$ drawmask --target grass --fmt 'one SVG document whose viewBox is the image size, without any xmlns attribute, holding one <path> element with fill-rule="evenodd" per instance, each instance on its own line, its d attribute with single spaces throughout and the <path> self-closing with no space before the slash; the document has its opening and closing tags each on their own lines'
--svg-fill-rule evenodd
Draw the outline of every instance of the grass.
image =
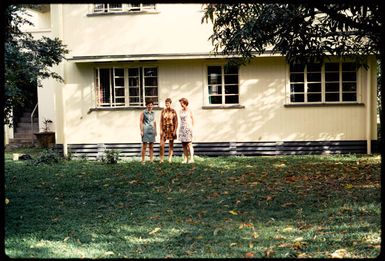
<svg viewBox="0 0 385 261">
<path fill-rule="evenodd" d="M 116 165 L 81 160 L 64 161 L 51 165 L 34 165 L 25 161 L 12 161 L 12 151 L 5 151 L 5 254 L 12 258 L 212 258 L 263 257 L 282 258 L 295 257 L 326 258 L 334 256 L 357 258 L 376 258 L 380 253 L 381 237 L 380 156 L 352 155 L 316 156 L 238 157 L 197 157 L 195 165 L 180 164 L 181 158 L 172 164 L 149 163 L 143 166 L 136 160 L 119 161 Z M 35 158 L 39 156 L 39 151 L 31 149 L 29 153 Z"/>
</svg>

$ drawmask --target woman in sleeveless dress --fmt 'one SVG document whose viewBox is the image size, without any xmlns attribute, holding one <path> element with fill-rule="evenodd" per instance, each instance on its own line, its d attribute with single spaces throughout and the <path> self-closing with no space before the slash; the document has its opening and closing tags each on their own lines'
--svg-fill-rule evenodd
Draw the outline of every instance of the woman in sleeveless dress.
<svg viewBox="0 0 385 261">
<path fill-rule="evenodd" d="M 149 151 L 150 161 L 153 162 L 153 144 L 154 144 L 157 131 L 156 130 L 156 123 L 154 113 L 152 110 L 153 108 L 153 103 L 150 99 L 149 101 L 146 101 L 146 105 L 147 109 L 143 111 L 140 115 L 140 128 L 142 140 L 142 144 L 141 157 L 142 164 L 144 164 L 146 151 L 147 143 L 149 143 Z"/>
<path fill-rule="evenodd" d="M 178 127 L 178 122 L 177 115 L 176 111 L 172 108 L 171 109 L 171 104 L 172 102 L 170 98 L 165 99 L 165 106 L 166 108 L 161 111 L 160 124 L 160 163 L 162 163 L 163 162 L 164 154 L 165 143 L 168 139 L 169 143 L 169 151 L 168 160 L 171 164 L 172 160 L 173 152 L 174 139 L 176 139 L 176 131 Z"/>
<path fill-rule="evenodd" d="M 194 163 L 194 152 L 192 144 L 193 130 L 194 122 L 194 118 L 192 112 L 188 107 L 189 101 L 185 98 L 181 98 L 179 101 L 182 108 L 182 109 L 179 114 L 180 118 L 179 138 L 182 143 L 183 151 L 184 155 L 184 159 L 182 163 Z"/>
</svg>

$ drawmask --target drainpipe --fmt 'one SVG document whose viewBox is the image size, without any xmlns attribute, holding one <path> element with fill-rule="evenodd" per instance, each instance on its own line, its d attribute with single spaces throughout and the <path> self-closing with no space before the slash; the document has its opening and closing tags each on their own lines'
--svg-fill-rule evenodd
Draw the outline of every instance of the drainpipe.
<svg viewBox="0 0 385 261">
<path fill-rule="evenodd" d="M 367 93 L 366 112 L 366 129 L 367 149 L 367 154 L 371 154 L 371 106 L 372 108 L 371 99 L 371 80 L 372 74 L 371 76 L 371 71 L 372 65 L 370 57 L 369 59 L 369 67 L 367 71 L 366 83 L 367 89 Z"/>
</svg>

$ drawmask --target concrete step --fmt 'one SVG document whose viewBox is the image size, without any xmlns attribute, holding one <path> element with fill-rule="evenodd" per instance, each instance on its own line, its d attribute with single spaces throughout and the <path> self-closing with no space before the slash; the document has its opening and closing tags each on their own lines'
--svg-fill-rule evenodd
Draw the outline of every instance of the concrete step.
<svg viewBox="0 0 385 261">
<path fill-rule="evenodd" d="M 31 124 L 31 119 L 28 117 L 21 117 L 20 119 L 19 117 L 18 123 L 27 123 Z M 38 125 L 38 118 L 33 118 L 33 123 Z"/>
<path fill-rule="evenodd" d="M 31 137 L 33 137 L 33 139 L 36 139 L 36 136 L 34 135 L 31 136 L 31 133 L 29 132 L 24 133 L 16 132 L 18 133 L 14 133 L 14 138 L 22 138 L 31 139 Z"/>
<path fill-rule="evenodd" d="M 30 137 L 28 138 L 14 138 L 9 140 L 9 144 L 29 144 L 27 143 L 31 144 L 32 142 Z"/>
</svg>

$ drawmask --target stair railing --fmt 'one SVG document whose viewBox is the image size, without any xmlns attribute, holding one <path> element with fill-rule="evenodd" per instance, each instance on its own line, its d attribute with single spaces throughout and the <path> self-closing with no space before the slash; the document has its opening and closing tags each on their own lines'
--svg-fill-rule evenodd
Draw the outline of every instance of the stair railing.
<svg viewBox="0 0 385 261">
<path fill-rule="evenodd" d="M 30 118 L 31 116 L 31 142 L 33 146 L 34 144 L 34 135 L 33 137 L 34 133 L 33 133 L 34 131 L 34 127 L 33 129 L 34 124 L 33 121 L 33 117 L 38 106 L 38 103 L 37 103 L 34 108 L 32 112 Z"/>
</svg>

